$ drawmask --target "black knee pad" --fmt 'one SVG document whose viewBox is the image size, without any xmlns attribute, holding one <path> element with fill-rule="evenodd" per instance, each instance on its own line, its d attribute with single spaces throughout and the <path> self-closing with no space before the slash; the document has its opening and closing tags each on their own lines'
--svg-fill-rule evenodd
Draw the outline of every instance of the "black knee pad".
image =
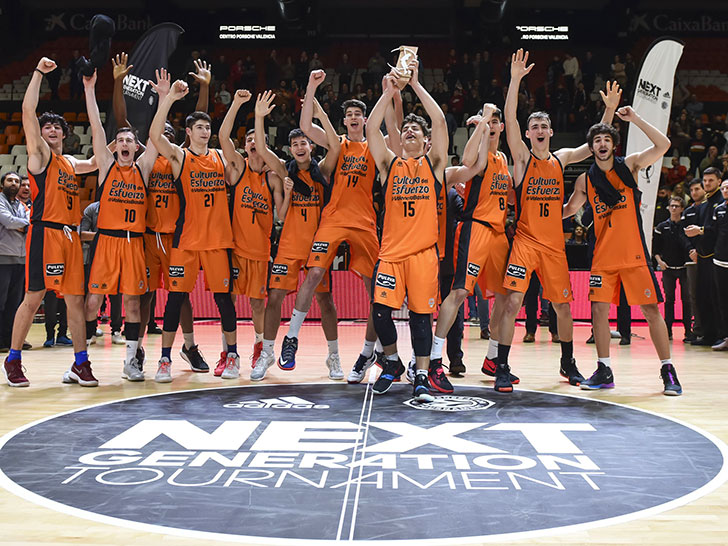
<svg viewBox="0 0 728 546">
<path fill-rule="evenodd" d="M 230 293 L 226 292 L 224 293 L 214 293 L 214 298 L 220 314 L 223 332 L 231 332 L 236 330 L 236 312 L 231 297 Z"/>
<path fill-rule="evenodd" d="M 180 313 L 181 307 L 187 293 L 179 292 L 169 292 L 164 314 L 163 326 L 163 330 L 169 332 L 176 332 L 180 321 Z"/>
<path fill-rule="evenodd" d="M 409 320 L 414 352 L 416 357 L 424 357 L 430 355 L 432 344 L 432 327 L 429 314 L 421 314 L 410 311 L 410 318 Z"/>
<path fill-rule="evenodd" d="M 380 341 L 383 346 L 388 346 L 397 342 L 397 335 L 395 326 L 391 316 L 392 312 L 392 308 L 386 306 L 378 303 L 373 303 L 373 322 L 375 330 Z"/>
</svg>

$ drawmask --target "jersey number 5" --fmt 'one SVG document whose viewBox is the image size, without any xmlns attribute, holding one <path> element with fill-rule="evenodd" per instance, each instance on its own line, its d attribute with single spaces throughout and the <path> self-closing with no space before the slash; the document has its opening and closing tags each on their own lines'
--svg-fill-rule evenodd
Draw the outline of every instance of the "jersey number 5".
<svg viewBox="0 0 728 546">
<path fill-rule="evenodd" d="M 403 208 L 404 206 L 403 215 L 405 217 L 411 217 L 415 216 L 414 202 L 410 201 L 403 201 Z"/>
</svg>

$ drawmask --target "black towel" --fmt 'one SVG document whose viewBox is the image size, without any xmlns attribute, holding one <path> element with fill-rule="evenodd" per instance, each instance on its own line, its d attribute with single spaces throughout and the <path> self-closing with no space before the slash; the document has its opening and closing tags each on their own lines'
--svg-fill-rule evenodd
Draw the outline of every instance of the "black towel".
<svg viewBox="0 0 728 546">
<path fill-rule="evenodd" d="M 115 32 L 115 21 L 106 15 L 98 14 L 92 18 L 90 26 L 89 49 L 90 61 L 84 57 L 80 60 L 80 73 L 84 76 L 91 77 L 95 69 L 102 67 L 108 62 L 111 46 L 111 39 Z"/>
<path fill-rule="evenodd" d="M 588 178 L 600 200 L 608 206 L 613 208 L 620 200 L 620 193 L 608 180 L 605 172 L 598 167 L 595 161 L 588 170 Z M 617 175 L 627 187 L 637 190 L 638 186 L 633 176 L 631 171 L 626 165 L 623 157 L 614 156 L 614 160 L 613 167 Z"/>
<path fill-rule="evenodd" d="M 298 176 L 299 168 L 295 160 L 290 160 L 287 165 L 286 164 L 289 177 L 293 180 L 295 191 L 307 197 L 311 195 L 312 191 L 309 185 Z M 321 172 L 317 161 L 312 158 L 310 164 L 309 170 L 312 180 L 321 184 L 326 188 L 328 185 L 328 181 Z"/>
</svg>

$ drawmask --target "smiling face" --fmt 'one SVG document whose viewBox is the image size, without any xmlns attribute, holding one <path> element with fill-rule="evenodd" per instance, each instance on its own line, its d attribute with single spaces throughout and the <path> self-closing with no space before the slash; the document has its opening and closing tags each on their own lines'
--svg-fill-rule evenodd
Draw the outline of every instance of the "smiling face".
<svg viewBox="0 0 728 546">
<path fill-rule="evenodd" d="M 591 149 L 596 159 L 600 161 L 607 161 L 613 157 L 614 153 L 614 144 L 611 134 L 599 134 L 594 137 Z"/>
<path fill-rule="evenodd" d="M 541 150 L 545 149 L 548 150 L 551 136 L 553 136 L 553 130 L 551 129 L 550 120 L 546 117 L 532 117 L 528 122 L 528 128 L 526 132 L 526 137 L 530 140 L 532 148 Z"/>
<path fill-rule="evenodd" d="M 291 139 L 289 146 L 290 150 L 290 153 L 299 165 L 310 162 L 312 150 L 311 143 L 305 136 L 298 136 Z"/>
<path fill-rule="evenodd" d="M 186 127 L 186 132 L 190 139 L 190 143 L 198 147 L 207 147 L 211 134 L 211 127 L 210 122 L 203 120 L 196 120 L 191 127 Z"/>
<path fill-rule="evenodd" d="M 344 117 L 343 123 L 349 134 L 361 134 L 365 128 L 366 118 L 359 107 L 352 106 L 347 108 Z"/>
<path fill-rule="evenodd" d="M 401 143 L 404 151 L 410 156 L 418 156 L 424 153 L 427 139 L 426 135 L 421 126 L 415 122 L 407 122 L 402 126 L 401 135 Z"/>
<path fill-rule="evenodd" d="M 60 123 L 50 122 L 44 124 L 41 128 L 41 136 L 52 149 L 62 148 L 64 136 L 62 127 Z"/>
</svg>

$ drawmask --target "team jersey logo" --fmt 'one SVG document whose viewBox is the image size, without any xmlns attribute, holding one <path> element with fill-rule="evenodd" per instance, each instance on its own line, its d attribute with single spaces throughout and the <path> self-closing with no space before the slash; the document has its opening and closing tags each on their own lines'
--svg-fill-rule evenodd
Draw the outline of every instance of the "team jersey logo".
<svg viewBox="0 0 728 546">
<path fill-rule="evenodd" d="M 507 268 L 506 275 L 507 276 L 525 280 L 526 276 L 526 269 L 525 267 L 513 264 L 509 264 Z"/>
<path fill-rule="evenodd" d="M 184 277 L 185 271 L 185 270 L 184 266 L 174 266 L 170 265 L 169 268 L 169 277 L 172 278 L 179 278 Z"/>
<path fill-rule="evenodd" d="M 50 264 L 46 264 L 46 276 L 62 276 L 66 266 L 62 263 L 52 264 L 48 263 Z"/>
<path fill-rule="evenodd" d="M 600 275 L 590 275 L 589 283 L 589 287 L 592 288 L 601 288 L 602 286 L 602 276 Z"/>
<path fill-rule="evenodd" d="M 239 276 L 239 268 L 235 267 L 232 267 L 232 276 L 233 280 L 238 280 Z"/>
<path fill-rule="evenodd" d="M 312 248 L 312 253 L 325 253 L 327 252 L 329 247 L 329 243 L 327 242 L 321 242 L 317 241 L 313 243 Z"/>
<path fill-rule="evenodd" d="M 479 275 L 481 267 L 477 264 L 470 262 L 467 265 L 467 275 L 472 276 L 477 278 Z"/>
<path fill-rule="evenodd" d="M 280 275 L 284 276 L 287 275 L 288 271 L 288 266 L 285 264 L 277 264 L 273 263 L 271 271 L 272 275 Z"/>
<path fill-rule="evenodd" d="M 396 288 L 396 277 L 378 272 L 376 280 L 376 286 L 393 290 Z"/>
</svg>

